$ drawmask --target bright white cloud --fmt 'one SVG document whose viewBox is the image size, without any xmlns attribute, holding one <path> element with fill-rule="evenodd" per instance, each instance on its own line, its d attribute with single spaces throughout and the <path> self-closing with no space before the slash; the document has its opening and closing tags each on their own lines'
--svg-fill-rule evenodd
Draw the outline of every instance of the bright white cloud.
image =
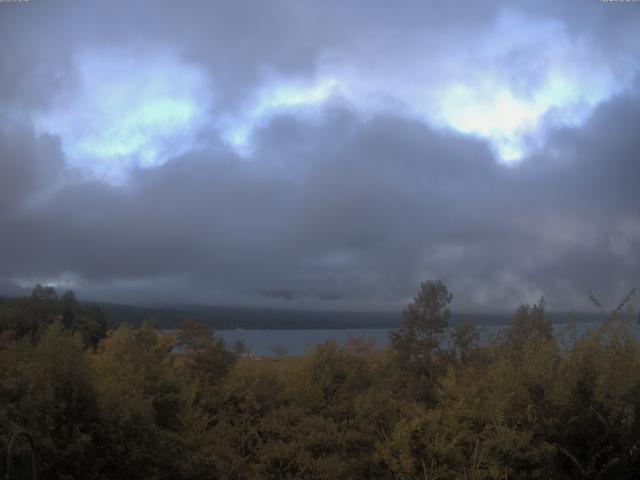
<svg viewBox="0 0 640 480">
<path fill-rule="evenodd" d="M 182 62 L 172 55 L 135 56 L 101 52 L 91 52 L 76 57 L 77 84 L 70 94 L 61 99 L 49 110 L 41 113 L 35 118 L 39 131 L 60 135 L 68 162 L 91 174 L 108 181 L 119 183 L 126 179 L 126 172 L 133 167 L 151 167 L 160 165 L 172 157 L 185 152 L 193 147 L 198 129 L 204 125 L 211 96 L 206 76 L 200 69 Z"/>
<path fill-rule="evenodd" d="M 241 113 L 229 116 L 220 123 L 223 135 L 240 153 L 251 154 L 251 132 L 265 123 L 277 112 L 294 111 L 298 114 L 312 112 L 337 93 L 363 114 L 391 108 L 441 128 L 449 128 L 487 140 L 501 160 L 507 162 L 522 158 L 544 141 L 545 129 L 549 126 L 580 126 L 598 105 L 626 88 L 638 65 L 631 69 L 627 63 L 623 69 L 608 59 L 594 54 L 593 47 L 583 39 L 571 37 L 564 24 L 558 20 L 530 16 L 507 9 L 471 42 L 421 54 L 419 39 L 392 59 L 380 54 L 382 64 L 360 63 L 356 55 L 321 63 L 316 78 L 305 83 L 282 80 L 265 82 L 256 95 L 251 95 Z"/>
<path fill-rule="evenodd" d="M 526 155 L 531 138 L 543 136 L 543 119 L 559 124 L 573 126 L 581 124 L 597 105 L 624 89 L 630 76 L 621 76 L 614 66 L 595 59 L 590 47 L 570 37 L 563 24 L 559 21 L 530 17 L 507 10 L 496 21 L 468 50 L 455 64 L 464 66 L 449 81 L 435 86 L 427 101 L 427 116 L 432 122 L 487 139 L 492 144 L 500 158 L 505 161 L 516 160 Z M 464 65 L 473 67 L 465 71 Z"/>
<path fill-rule="evenodd" d="M 305 83 L 300 81 L 294 82 L 283 80 L 267 82 L 261 89 L 246 102 L 244 107 L 239 113 L 222 118 L 219 124 L 223 136 L 240 154 L 248 155 L 252 152 L 251 137 L 253 130 L 263 125 L 277 113 L 294 111 L 300 114 L 320 106 L 339 90 L 340 84 L 335 78 L 327 77 L 314 82 Z"/>
<path fill-rule="evenodd" d="M 211 90 L 205 71 L 168 54 L 150 57 L 100 52 L 87 52 L 76 58 L 77 85 L 70 93 L 36 118 L 36 125 L 42 131 L 59 135 L 69 162 L 100 178 L 117 183 L 123 181 L 131 167 L 154 167 L 193 148 L 200 129 L 206 125 L 217 128 L 221 136 L 242 156 L 251 157 L 253 132 L 267 124 L 278 113 L 287 112 L 310 119 L 331 98 L 339 96 L 364 115 L 390 109 L 442 128 L 448 128 L 486 139 L 502 161 L 518 160 L 544 141 L 545 127 L 549 125 L 579 126 L 597 105 L 624 89 L 635 71 L 626 64 L 624 72 L 607 58 L 594 55 L 592 46 L 582 39 L 571 37 L 563 23 L 557 20 L 534 17 L 507 10 L 466 45 L 447 45 L 445 49 L 429 48 L 427 40 L 419 39 L 390 59 L 381 52 L 379 65 L 369 60 L 361 62 L 356 51 L 344 56 L 330 56 L 319 64 L 316 77 L 303 80 L 274 75 L 266 77 L 255 90 L 247 91 L 245 101 L 236 111 L 220 111 L 210 117 Z"/>
</svg>

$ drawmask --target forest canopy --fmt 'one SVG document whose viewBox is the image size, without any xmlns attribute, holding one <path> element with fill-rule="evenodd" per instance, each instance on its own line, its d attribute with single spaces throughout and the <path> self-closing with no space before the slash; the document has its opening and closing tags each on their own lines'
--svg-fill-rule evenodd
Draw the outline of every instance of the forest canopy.
<svg viewBox="0 0 640 480">
<path fill-rule="evenodd" d="M 356 338 L 344 345 L 329 340 L 301 357 L 252 357 L 239 346 L 230 346 L 210 328 L 188 321 L 174 335 L 161 335 L 149 322 L 139 327 L 124 325 L 109 331 L 99 307 L 80 304 L 71 291 L 60 295 L 53 288 L 37 286 L 31 297 L 6 301 L 0 305 L 0 445 L 5 447 L 12 432 L 24 428 L 35 436 L 43 478 L 86 479 L 288 479 L 514 479 L 562 478 L 634 479 L 640 467 L 640 347 L 631 330 L 632 313 L 627 300 L 604 318 L 598 328 L 581 336 L 570 321 L 562 333 L 553 336 L 544 301 L 518 308 L 511 323 L 498 338 L 487 340 L 474 325 L 448 326 L 453 297 L 443 282 L 427 281 L 404 311 L 402 325 L 391 333 L 390 345 L 382 350 Z"/>
</svg>

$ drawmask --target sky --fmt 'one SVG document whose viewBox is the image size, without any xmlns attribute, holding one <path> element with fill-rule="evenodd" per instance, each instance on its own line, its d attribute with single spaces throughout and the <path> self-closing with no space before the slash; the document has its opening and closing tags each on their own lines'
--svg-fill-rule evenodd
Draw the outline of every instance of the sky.
<svg viewBox="0 0 640 480">
<path fill-rule="evenodd" d="M 550 310 L 589 310 L 588 291 L 592 290 L 606 307 L 613 308 L 640 280 L 640 2 L 590 0 L 437 2 L 271 0 L 267 1 L 138 1 L 81 2 L 32 0 L 0 4 L 0 294 L 19 292 L 39 282 L 76 291 L 81 298 L 122 303 L 228 305 L 339 310 L 398 310 L 410 301 L 423 280 L 442 279 L 453 294 L 453 311 L 506 311 L 544 296 Z"/>
</svg>

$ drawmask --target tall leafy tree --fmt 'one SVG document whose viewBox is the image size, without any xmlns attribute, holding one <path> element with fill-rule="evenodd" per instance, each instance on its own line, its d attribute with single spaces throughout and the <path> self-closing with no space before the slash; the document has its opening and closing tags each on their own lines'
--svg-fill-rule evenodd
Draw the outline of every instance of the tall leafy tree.
<svg viewBox="0 0 640 480">
<path fill-rule="evenodd" d="M 439 280 L 430 280 L 422 283 L 414 301 L 407 306 L 403 313 L 403 323 L 399 329 L 391 332 L 390 339 L 393 347 L 398 354 L 401 361 L 412 370 L 417 373 L 429 376 L 433 375 L 433 355 L 439 350 L 443 334 L 448 324 L 451 314 L 448 307 L 452 300 L 452 295 L 445 284 Z"/>
</svg>

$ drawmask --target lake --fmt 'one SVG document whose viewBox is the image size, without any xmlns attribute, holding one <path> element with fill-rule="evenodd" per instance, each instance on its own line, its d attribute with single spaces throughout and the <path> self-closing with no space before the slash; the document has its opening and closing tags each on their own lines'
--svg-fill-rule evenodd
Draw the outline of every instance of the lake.
<svg viewBox="0 0 640 480">
<path fill-rule="evenodd" d="M 227 330 L 218 330 L 217 333 L 223 337 L 229 347 L 236 341 L 243 341 L 251 353 L 255 355 L 274 355 L 274 348 L 283 348 L 287 355 L 302 355 L 308 350 L 330 339 L 335 339 L 339 344 L 344 344 L 351 338 L 358 338 L 366 340 L 375 340 L 377 348 L 383 348 L 388 344 L 389 340 L 388 336 L 391 329 L 310 329 L 278 330 L 256 329 L 245 330 L 241 329 Z M 481 326 L 482 338 L 485 342 L 495 337 L 506 326 L 501 325 L 497 326 Z M 577 323 L 577 330 L 580 335 L 596 328 L 600 323 Z M 566 328 L 566 324 L 558 323 L 554 325 L 554 333 L 559 334 Z M 635 336 L 640 340 L 640 325 L 634 324 L 632 328 Z"/>
</svg>

